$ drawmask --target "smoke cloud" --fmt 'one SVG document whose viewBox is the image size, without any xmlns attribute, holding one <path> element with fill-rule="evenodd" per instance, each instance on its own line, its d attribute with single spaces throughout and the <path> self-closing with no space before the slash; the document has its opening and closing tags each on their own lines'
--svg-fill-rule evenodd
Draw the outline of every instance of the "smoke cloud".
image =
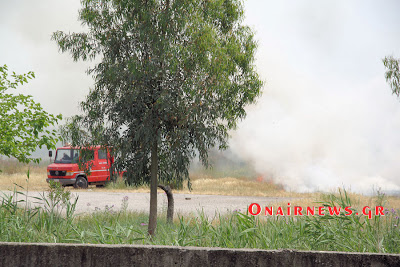
<svg viewBox="0 0 400 267">
<path fill-rule="evenodd" d="M 373 186 L 389 190 L 400 190 L 400 173 L 400 141 L 398 134 L 400 127 L 400 104 L 389 92 L 381 78 L 369 81 L 358 88 L 352 88 L 351 92 L 340 92 L 327 86 L 302 82 L 300 77 L 288 80 L 284 75 L 280 81 L 276 74 L 267 86 L 264 94 L 256 106 L 249 111 L 247 119 L 241 123 L 237 131 L 232 133 L 231 148 L 241 157 L 252 162 L 259 173 L 282 184 L 289 190 L 302 191 L 325 190 L 341 186 L 364 192 L 371 190 Z"/>
<path fill-rule="evenodd" d="M 273 17 L 269 23 L 275 23 L 273 29 L 258 27 L 259 23 L 254 15 L 249 22 L 254 24 L 257 32 L 261 37 L 257 65 L 266 81 L 263 95 L 256 104 L 248 109 L 248 116 L 232 134 L 231 147 L 236 154 L 252 163 L 257 171 L 267 179 L 271 179 L 285 186 L 289 190 L 305 192 L 319 190 L 325 191 L 340 187 L 349 188 L 354 191 L 367 193 L 374 189 L 381 188 L 388 191 L 400 191 L 400 139 L 398 135 L 400 131 L 400 102 L 392 95 L 384 77 L 384 67 L 381 60 L 386 54 L 396 52 L 399 57 L 400 39 L 391 34 L 399 35 L 399 31 L 390 26 L 393 21 L 400 22 L 390 9 L 399 6 L 393 2 L 384 8 L 374 5 L 370 2 L 363 5 L 335 5 L 324 2 L 316 5 L 304 5 L 305 1 L 292 8 L 282 5 L 264 15 Z M 282 32 L 275 29 L 286 30 Z"/>
</svg>

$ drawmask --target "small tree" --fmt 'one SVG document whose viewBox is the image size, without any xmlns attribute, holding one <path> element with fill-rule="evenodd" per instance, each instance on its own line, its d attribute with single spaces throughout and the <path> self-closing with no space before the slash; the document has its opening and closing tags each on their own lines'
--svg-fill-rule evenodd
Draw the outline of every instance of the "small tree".
<svg viewBox="0 0 400 267">
<path fill-rule="evenodd" d="M 398 96 L 399 98 L 400 94 L 400 60 L 396 59 L 391 56 L 383 58 L 383 62 L 387 70 L 385 74 L 386 81 L 388 82 L 392 89 L 392 93 Z"/>
<path fill-rule="evenodd" d="M 150 202 L 149 235 L 155 234 L 157 213 L 157 180 L 167 183 L 173 181 L 181 182 L 187 178 L 190 187 L 188 168 L 191 160 L 197 152 L 203 164 L 208 165 L 207 157 L 209 149 L 217 145 L 221 148 L 227 147 L 228 130 L 235 128 L 237 121 L 245 116 L 245 106 L 254 101 L 259 94 L 262 84 L 253 66 L 256 43 L 249 27 L 241 25 L 243 18 L 243 7 L 240 0 L 83 0 L 79 16 L 82 24 L 88 27 L 88 32 L 67 34 L 59 31 L 52 34 L 62 52 L 69 51 L 74 60 L 86 60 L 101 57 L 101 62 L 88 71 L 95 77 L 95 86 L 81 106 L 85 116 L 73 119 L 76 124 L 97 136 L 96 142 L 113 146 L 119 152 L 120 165 L 128 171 L 128 182 L 135 185 L 150 184 L 151 191 Z"/>
<path fill-rule="evenodd" d="M 55 116 L 44 111 L 40 104 L 35 102 L 31 96 L 21 94 L 15 95 L 10 93 L 8 89 L 16 89 L 18 85 L 22 85 L 35 77 L 33 71 L 26 74 L 19 75 L 14 72 L 9 77 L 8 68 L 6 65 L 0 66 L 0 155 L 4 155 L 8 157 L 13 157 L 24 163 L 33 162 L 38 163 L 40 159 L 30 157 L 33 151 L 44 146 L 50 149 L 54 148 L 57 141 L 56 130 L 49 131 L 47 127 L 56 125 L 58 120 L 62 119 L 61 115 Z"/>
</svg>

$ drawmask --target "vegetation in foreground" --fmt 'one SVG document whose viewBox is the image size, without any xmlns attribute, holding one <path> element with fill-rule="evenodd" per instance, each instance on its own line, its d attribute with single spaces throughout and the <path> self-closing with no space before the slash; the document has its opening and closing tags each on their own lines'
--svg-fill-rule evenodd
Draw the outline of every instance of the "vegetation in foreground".
<svg viewBox="0 0 400 267">
<path fill-rule="evenodd" d="M 122 210 L 116 210 L 111 208 L 88 215 L 76 216 L 74 210 L 78 199 L 71 199 L 70 192 L 61 187 L 53 185 L 49 191 L 36 200 L 44 204 L 40 207 L 29 207 L 24 193 L 17 191 L 10 195 L 3 195 L 0 208 L 0 241 L 9 242 L 44 242 L 67 243 L 130 244 L 144 244 L 190 246 L 240 248 L 282 249 L 369 252 L 400 253 L 400 243 L 399 210 L 391 209 L 385 209 L 385 216 L 375 216 L 370 220 L 361 215 L 317 216 L 292 217 L 286 216 L 270 217 L 254 216 L 238 211 L 228 215 L 209 218 L 200 212 L 197 217 L 180 217 L 171 224 L 162 219 L 158 220 L 157 235 L 151 239 L 147 233 L 148 215 L 138 213 L 128 212 L 127 197 L 123 199 Z M 351 200 L 345 191 L 340 194 L 326 194 L 319 204 L 327 206 L 353 206 Z M 385 196 L 378 193 L 375 205 L 385 205 Z"/>
</svg>

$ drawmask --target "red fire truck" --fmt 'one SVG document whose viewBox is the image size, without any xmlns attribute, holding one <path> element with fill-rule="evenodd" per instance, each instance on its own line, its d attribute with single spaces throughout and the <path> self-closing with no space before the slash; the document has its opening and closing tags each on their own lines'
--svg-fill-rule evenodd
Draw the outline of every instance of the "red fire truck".
<svg viewBox="0 0 400 267">
<path fill-rule="evenodd" d="M 111 157 L 109 149 L 99 146 L 82 149 L 74 148 L 67 144 L 66 146 L 58 148 L 55 155 L 54 162 L 47 167 L 47 182 L 53 181 L 58 182 L 64 186 L 72 185 L 76 188 L 86 188 L 92 184 L 100 187 L 105 185 L 105 183 L 111 180 L 112 172 L 112 166 L 114 161 L 114 157 Z M 79 161 L 82 160 L 82 150 L 85 150 L 85 163 L 80 166 L 86 166 L 86 171 L 82 168 L 79 167 Z M 49 156 L 52 157 L 52 152 L 49 150 Z"/>
</svg>

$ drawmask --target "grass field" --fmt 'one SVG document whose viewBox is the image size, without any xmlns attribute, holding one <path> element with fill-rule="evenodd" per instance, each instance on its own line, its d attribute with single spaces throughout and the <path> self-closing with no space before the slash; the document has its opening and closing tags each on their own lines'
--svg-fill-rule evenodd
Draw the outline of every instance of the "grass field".
<svg viewBox="0 0 400 267">
<path fill-rule="evenodd" d="M 50 190 L 48 195 L 43 197 L 44 207 L 33 209 L 21 202 L 17 205 L 12 195 L 3 197 L 0 209 L 0 241 L 7 242 L 35 242 L 115 244 L 141 244 L 239 248 L 286 249 L 364 252 L 400 253 L 399 209 L 385 210 L 385 216 L 375 216 L 370 220 L 361 215 L 313 216 L 296 217 L 290 216 L 280 216 L 265 218 L 254 216 L 239 212 L 234 212 L 227 215 L 210 218 L 201 213 L 196 216 L 177 217 L 171 225 L 165 221 L 165 214 L 160 214 L 157 225 L 157 235 L 151 239 L 147 234 L 148 214 L 129 212 L 126 205 L 122 204 L 121 210 L 105 210 L 75 217 L 74 210 L 77 201 L 71 198 L 70 192 L 59 186 Z M 343 195 L 325 194 L 322 205 L 333 206 L 352 206 L 352 199 L 342 190 Z M 385 201 L 385 196 L 377 195 L 373 204 L 382 206 Z"/>
</svg>

